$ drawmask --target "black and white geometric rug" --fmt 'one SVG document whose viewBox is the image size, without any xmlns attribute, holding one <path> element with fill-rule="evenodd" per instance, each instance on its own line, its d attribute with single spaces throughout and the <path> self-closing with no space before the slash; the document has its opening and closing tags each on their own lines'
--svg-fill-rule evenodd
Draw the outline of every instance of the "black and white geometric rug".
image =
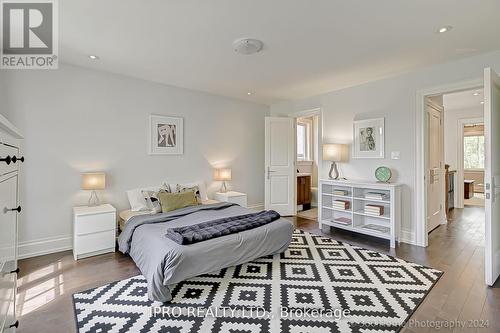
<svg viewBox="0 0 500 333">
<path fill-rule="evenodd" d="M 146 281 L 143 276 L 137 276 L 73 295 L 78 332 L 93 332 L 232 333 L 279 333 L 384 332 L 398 332 L 443 273 L 442 272 L 380 253 L 357 247 L 328 238 L 296 230 L 292 243 L 286 252 L 187 280 L 175 285 L 172 302 L 164 304 L 148 301 Z"/>
</svg>

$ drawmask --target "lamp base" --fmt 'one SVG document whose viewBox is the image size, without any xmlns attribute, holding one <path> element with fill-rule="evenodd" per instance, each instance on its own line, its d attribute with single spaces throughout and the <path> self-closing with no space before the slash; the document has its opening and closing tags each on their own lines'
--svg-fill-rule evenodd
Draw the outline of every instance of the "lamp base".
<svg viewBox="0 0 500 333">
<path fill-rule="evenodd" d="M 224 182 L 223 180 L 220 190 L 221 193 L 225 193 L 227 192 L 227 188 L 225 180 Z"/>
<path fill-rule="evenodd" d="M 100 201 L 95 190 L 94 189 L 91 193 L 91 195 L 88 201 L 88 206 L 94 207 L 92 206 L 98 206 L 100 205 Z"/>
<path fill-rule="evenodd" d="M 339 178 L 339 173 L 337 167 L 336 162 L 332 161 L 331 167 L 329 173 L 329 178 L 333 180 L 338 180 Z M 333 171 L 333 176 L 332 174 Z"/>
</svg>

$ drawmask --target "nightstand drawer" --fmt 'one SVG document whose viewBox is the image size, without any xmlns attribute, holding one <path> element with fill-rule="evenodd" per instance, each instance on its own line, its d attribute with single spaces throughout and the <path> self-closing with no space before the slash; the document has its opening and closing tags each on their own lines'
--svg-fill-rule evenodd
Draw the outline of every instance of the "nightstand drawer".
<svg viewBox="0 0 500 333">
<path fill-rule="evenodd" d="M 115 213 L 104 213 L 100 214 L 81 216 L 76 217 L 75 226 L 75 231 L 76 235 L 82 235 L 104 231 L 115 230 L 116 220 Z"/>
<path fill-rule="evenodd" d="M 113 248 L 114 250 L 115 244 L 115 229 L 107 231 L 91 234 L 77 236 L 75 240 L 75 247 L 74 251 L 80 256 L 85 254 Z"/>
</svg>

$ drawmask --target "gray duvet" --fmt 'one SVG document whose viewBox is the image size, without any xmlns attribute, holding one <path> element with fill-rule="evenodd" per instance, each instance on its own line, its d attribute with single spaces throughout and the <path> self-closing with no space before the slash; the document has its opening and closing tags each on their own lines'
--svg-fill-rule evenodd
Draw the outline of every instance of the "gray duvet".
<svg viewBox="0 0 500 333">
<path fill-rule="evenodd" d="M 130 255 L 145 277 L 148 284 L 148 295 L 150 299 L 163 302 L 171 300 L 171 285 L 192 277 L 250 261 L 259 257 L 282 252 L 286 249 L 291 241 L 293 226 L 289 221 L 281 219 L 257 228 L 212 239 L 189 245 L 180 245 L 169 239 L 165 235 L 168 228 L 181 227 L 205 222 L 217 219 L 251 213 L 252 211 L 237 205 L 225 203 L 194 206 L 167 213 L 152 215 L 135 216 L 128 221 L 118 240 L 119 250 L 124 253 Z"/>
</svg>

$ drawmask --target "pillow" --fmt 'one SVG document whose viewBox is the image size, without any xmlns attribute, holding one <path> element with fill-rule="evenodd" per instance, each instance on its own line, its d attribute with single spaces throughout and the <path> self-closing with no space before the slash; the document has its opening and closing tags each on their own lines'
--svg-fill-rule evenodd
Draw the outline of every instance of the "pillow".
<svg viewBox="0 0 500 333">
<path fill-rule="evenodd" d="M 162 191 L 157 194 L 161 204 L 162 212 L 165 213 L 175 210 L 191 206 L 198 205 L 197 199 L 194 191 L 187 191 L 179 193 L 169 193 Z"/>
<path fill-rule="evenodd" d="M 154 190 L 159 188 L 157 187 L 149 187 L 147 188 L 137 188 L 132 190 L 128 190 L 126 193 L 130 204 L 131 210 L 135 212 L 140 211 L 146 211 L 148 210 L 147 203 L 142 193 L 143 190 Z"/>
<path fill-rule="evenodd" d="M 148 209 L 149 209 L 152 214 L 156 214 L 162 212 L 162 210 L 160 202 L 158 198 L 158 193 L 160 192 L 164 192 L 171 193 L 171 189 L 169 185 L 167 184 L 163 184 L 160 188 L 160 189 L 155 191 L 147 190 L 143 190 L 142 192 L 143 196 L 146 201 Z"/>
<path fill-rule="evenodd" d="M 207 190 L 206 189 L 205 182 L 201 181 L 196 181 L 198 182 L 184 183 L 180 183 L 170 184 L 172 191 L 177 191 L 177 186 L 179 185 L 182 187 L 187 188 L 191 188 L 197 186 L 198 186 L 199 192 L 202 201 L 203 200 L 208 200 Z"/>
<path fill-rule="evenodd" d="M 187 185 L 183 185 L 177 184 L 176 188 L 176 192 L 178 193 L 189 192 L 194 192 L 198 203 L 201 204 L 202 200 L 201 198 L 201 194 L 199 186 L 198 184 L 191 186 Z"/>
</svg>

